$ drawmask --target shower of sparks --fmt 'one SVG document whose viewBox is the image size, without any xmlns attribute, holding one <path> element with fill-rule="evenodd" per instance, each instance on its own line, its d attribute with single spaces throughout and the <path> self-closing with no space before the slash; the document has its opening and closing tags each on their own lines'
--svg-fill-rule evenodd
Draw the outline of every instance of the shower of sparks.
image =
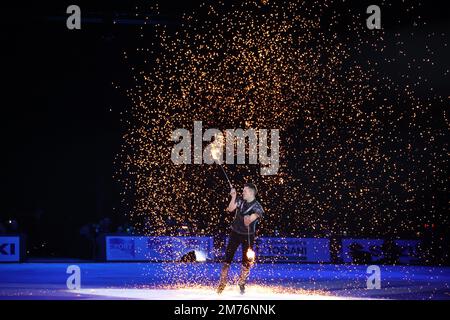
<svg viewBox="0 0 450 320">
<path fill-rule="evenodd" d="M 217 163 L 221 163 L 223 154 L 223 150 L 224 142 L 223 135 L 217 135 L 213 143 L 211 143 L 210 148 L 211 152 L 211 156 L 215 161 Z"/>
<path fill-rule="evenodd" d="M 424 42 L 428 54 L 420 61 L 407 55 L 409 48 L 399 33 L 389 34 L 382 30 L 368 30 L 365 25 L 366 11 L 352 8 L 344 14 L 335 10 L 336 1 L 242 1 L 236 5 L 204 5 L 194 14 L 184 14 L 180 26 L 158 26 L 150 50 L 138 48 L 137 52 L 147 63 L 139 70 L 133 67 L 135 84 L 127 93 L 132 102 L 132 109 L 124 119 L 128 129 L 118 160 L 117 178 L 124 185 L 123 198 L 131 220 L 140 232 L 150 235 L 176 235 L 183 225 L 194 235 L 218 235 L 227 233 L 232 216 L 224 212 L 228 199 L 228 186 L 215 165 L 174 165 L 171 161 L 171 132 L 181 127 L 193 131 L 193 121 L 203 121 L 203 129 L 264 128 L 280 130 L 280 168 L 276 176 L 260 176 L 259 165 L 228 165 L 232 181 L 240 188 L 244 182 L 255 182 L 266 213 L 258 235 L 304 236 L 357 235 L 376 237 L 403 235 L 415 236 L 418 226 L 433 220 L 445 224 L 449 217 L 442 213 L 442 196 L 447 193 L 447 136 L 448 120 L 444 105 L 448 106 L 448 97 L 437 96 L 430 87 L 428 98 L 419 98 L 415 92 L 429 80 L 412 72 L 433 62 L 433 46 Z M 379 68 L 381 58 L 395 69 L 402 58 L 402 83 Z M 420 27 L 421 19 L 413 15 L 418 6 L 404 4 L 412 25 Z M 439 39 L 446 47 L 448 39 L 445 34 L 429 36 Z M 221 152 L 217 147 L 212 155 L 217 161 Z M 388 10 L 390 5 L 382 0 L 382 6 Z"/>
</svg>

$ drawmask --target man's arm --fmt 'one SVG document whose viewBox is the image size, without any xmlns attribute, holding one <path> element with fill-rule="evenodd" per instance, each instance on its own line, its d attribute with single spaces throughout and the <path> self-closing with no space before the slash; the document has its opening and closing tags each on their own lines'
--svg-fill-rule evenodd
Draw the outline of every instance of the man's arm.
<svg viewBox="0 0 450 320">
<path fill-rule="evenodd" d="M 254 214 L 244 216 L 244 222 L 245 226 L 248 226 L 254 221 L 260 217 L 257 213 L 252 213 Z"/>
<path fill-rule="evenodd" d="M 235 210 L 237 206 L 236 201 L 236 189 L 234 188 L 232 188 L 230 192 L 231 198 L 230 202 L 226 210 L 229 212 L 231 212 Z"/>
</svg>

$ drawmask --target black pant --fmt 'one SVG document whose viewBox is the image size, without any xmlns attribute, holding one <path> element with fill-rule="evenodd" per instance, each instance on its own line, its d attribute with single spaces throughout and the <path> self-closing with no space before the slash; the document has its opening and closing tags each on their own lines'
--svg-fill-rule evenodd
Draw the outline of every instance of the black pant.
<svg viewBox="0 0 450 320">
<path fill-rule="evenodd" d="M 249 244 L 249 234 L 239 234 L 232 230 L 230 233 L 228 242 L 225 253 L 225 263 L 231 263 L 238 247 L 242 244 L 242 265 L 250 268 L 251 264 L 247 257 L 246 253 L 249 246 L 253 247 L 255 238 L 254 234 L 250 234 L 250 246 Z"/>
</svg>

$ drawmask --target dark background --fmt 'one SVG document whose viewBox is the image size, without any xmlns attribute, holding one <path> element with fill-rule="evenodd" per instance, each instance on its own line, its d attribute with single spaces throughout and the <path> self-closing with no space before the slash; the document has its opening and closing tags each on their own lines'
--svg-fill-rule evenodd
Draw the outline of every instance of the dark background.
<svg viewBox="0 0 450 320">
<path fill-rule="evenodd" d="M 18 231 L 27 234 L 29 255 L 33 256 L 90 257 L 89 246 L 80 234 L 81 227 L 109 216 L 114 228 L 126 222 L 120 202 L 120 187 L 113 178 L 115 157 L 120 147 L 125 128 L 121 122 L 122 114 L 130 104 L 122 91 L 114 88 L 114 83 L 126 84 L 131 75 L 129 66 L 122 57 L 122 52 L 142 45 L 141 33 L 142 21 L 135 13 L 150 13 L 148 8 L 151 1 L 115 1 L 106 2 L 78 1 L 58 1 L 54 3 L 18 3 L 1 5 L 0 29 L 1 113 L 0 137 L 1 153 L 0 186 L 0 220 L 8 230 L 10 222 L 17 220 Z M 167 1 L 160 1 L 161 16 L 157 20 L 176 27 L 180 13 L 197 8 L 201 1 Z M 447 11 L 432 4 L 423 6 L 422 15 L 429 22 L 425 32 L 449 33 L 449 21 Z M 82 30 L 67 30 L 66 25 L 66 9 L 71 3 L 81 6 L 82 18 L 97 18 L 82 24 Z M 397 17 L 402 15 L 403 7 L 394 5 L 382 18 L 383 28 L 391 32 L 409 27 L 397 24 Z M 449 84 L 440 72 L 435 74 L 430 70 L 429 75 L 438 94 L 449 94 Z M 449 47 L 444 51 L 435 53 L 437 68 L 448 68 Z M 378 4 L 365 1 L 347 1 L 342 10 L 349 6 L 357 6 L 364 12 L 368 4 Z M 116 17 L 126 19 L 128 23 L 112 24 Z M 418 35 L 417 44 L 423 40 Z"/>
</svg>

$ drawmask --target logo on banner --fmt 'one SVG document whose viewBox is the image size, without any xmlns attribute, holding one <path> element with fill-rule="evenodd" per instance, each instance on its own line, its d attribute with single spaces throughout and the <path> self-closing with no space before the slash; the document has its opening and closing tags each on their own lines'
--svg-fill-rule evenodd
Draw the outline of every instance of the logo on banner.
<svg viewBox="0 0 450 320">
<path fill-rule="evenodd" d="M 124 258 L 133 257 L 134 259 L 135 253 L 135 243 L 133 238 L 127 238 L 124 237 L 120 238 L 110 238 L 109 241 L 109 251 L 118 257 L 122 257 Z"/>
<path fill-rule="evenodd" d="M 278 238 L 262 237 L 257 243 L 257 248 L 258 254 L 261 258 L 265 258 L 288 261 L 326 262 L 330 260 L 329 245 L 329 239 L 307 238 Z"/>
<path fill-rule="evenodd" d="M 4 243 L 0 244 L 0 254 L 3 255 L 15 255 L 16 253 L 16 248 L 15 243 Z"/>
<path fill-rule="evenodd" d="M 20 261 L 20 237 L 16 236 L 0 236 L 0 262 L 16 262 Z"/>
</svg>

